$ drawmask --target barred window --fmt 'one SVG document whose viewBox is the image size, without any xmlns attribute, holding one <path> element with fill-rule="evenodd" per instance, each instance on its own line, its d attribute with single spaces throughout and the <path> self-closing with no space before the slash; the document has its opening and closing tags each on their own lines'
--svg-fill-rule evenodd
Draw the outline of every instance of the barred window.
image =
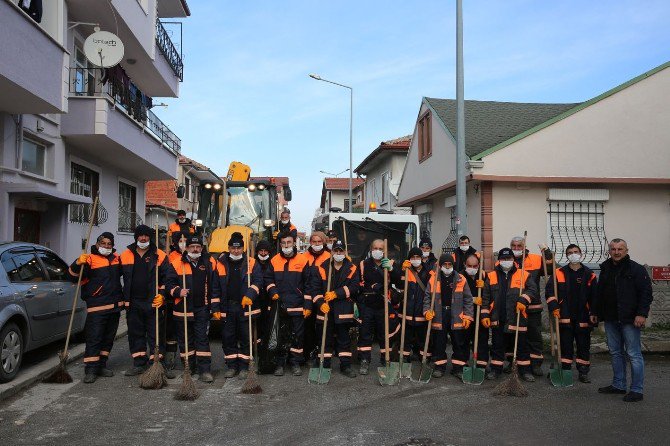
<svg viewBox="0 0 670 446">
<path fill-rule="evenodd" d="M 419 217 L 419 230 L 421 238 L 426 237 L 430 237 L 431 233 L 432 219 L 432 212 L 426 212 L 418 215 Z"/>
<path fill-rule="evenodd" d="M 458 244 L 457 225 L 456 211 L 456 207 L 450 207 L 450 231 L 447 236 L 442 245 L 442 253 L 453 253 L 456 248 Z"/>
<path fill-rule="evenodd" d="M 605 231 L 604 218 L 605 220 L 604 202 L 600 201 L 549 201 L 548 222 L 551 248 L 557 255 L 559 263 L 567 263 L 565 248 L 572 243 L 577 245 L 581 248 L 583 255 L 583 262 L 594 264 L 604 261 L 608 255 L 608 243 Z"/>
</svg>

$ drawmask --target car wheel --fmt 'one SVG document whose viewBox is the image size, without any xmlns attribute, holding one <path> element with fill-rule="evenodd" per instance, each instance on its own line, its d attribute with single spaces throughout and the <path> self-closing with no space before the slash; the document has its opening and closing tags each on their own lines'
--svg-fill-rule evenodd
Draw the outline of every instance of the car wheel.
<svg viewBox="0 0 670 446">
<path fill-rule="evenodd" d="M 0 332 L 0 382 L 7 382 L 12 380 L 17 374 L 20 368 L 23 354 L 23 337 L 21 332 L 17 325 L 13 323 L 8 323 Z"/>
</svg>

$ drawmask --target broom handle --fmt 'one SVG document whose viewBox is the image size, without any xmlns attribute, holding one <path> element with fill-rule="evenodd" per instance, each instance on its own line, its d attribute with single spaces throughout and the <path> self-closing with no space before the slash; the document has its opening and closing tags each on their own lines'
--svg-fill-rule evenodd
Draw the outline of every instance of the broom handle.
<svg viewBox="0 0 670 446">
<path fill-rule="evenodd" d="M 171 235 L 169 217 L 167 207 L 168 206 L 164 205 L 164 209 L 166 220 L 166 253 L 169 252 L 169 248 L 171 240 Z"/>
<path fill-rule="evenodd" d="M 555 343 L 554 334 L 554 329 L 553 324 L 551 321 L 551 313 L 549 316 L 550 322 L 549 326 L 550 330 L 550 348 L 552 357 L 554 356 L 555 350 L 554 341 Z M 543 268 L 545 279 L 545 285 L 548 280 L 548 272 L 546 262 L 544 255 L 546 249 L 544 248 L 541 250 L 543 259 Z M 549 309 L 547 304 L 547 309 L 548 313 L 549 313 Z M 546 300 L 546 294 L 545 296 L 545 302 Z"/>
<path fill-rule="evenodd" d="M 189 370 L 189 345 L 188 343 L 187 312 L 186 295 L 183 299 L 184 325 L 185 350 L 185 370 Z M 182 261 L 182 289 L 186 289 L 186 276 L 184 263 Z"/>
<path fill-rule="evenodd" d="M 347 239 L 346 224 L 346 220 L 343 219 L 342 222 L 343 233 L 345 248 L 345 254 L 348 258 L 348 244 Z"/>
<path fill-rule="evenodd" d="M 556 345 L 558 360 L 558 365 L 559 369 L 562 369 L 562 358 L 560 342 L 559 318 L 555 318 L 556 320 Z M 558 289 L 556 273 L 556 259 L 554 255 L 554 261 L 552 264 L 553 280 L 554 294 L 558 300 Z"/>
<path fill-rule="evenodd" d="M 403 300 L 403 308 L 401 326 L 401 336 L 399 358 L 400 356 L 400 362 L 402 362 L 404 358 L 404 345 L 405 341 L 406 321 L 407 302 L 408 284 L 408 274 L 412 271 L 408 267 L 405 271 L 404 283 Z"/>
<path fill-rule="evenodd" d="M 161 358 L 159 356 L 159 309 L 160 308 L 156 307 L 155 312 L 155 316 L 156 320 L 155 325 L 155 342 L 154 361 Z M 159 241 L 158 232 L 158 225 L 156 222 L 155 226 L 156 250 L 157 256 L 155 270 L 156 270 L 155 279 L 156 294 L 159 294 L 159 280 L 158 249 L 158 239 Z"/>
<path fill-rule="evenodd" d="M 475 324 L 476 322 L 475 329 L 475 334 L 474 345 L 473 356 L 475 363 L 475 368 L 476 365 L 478 350 L 479 323 L 480 319 L 481 305 L 477 305 L 476 317 Z M 479 271 L 479 280 L 482 280 L 483 276 L 483 266 L 480 260 Z M 477 288 L 477 296 L 480 300 L 482 293 L 482 288 Z M 480 251 L 480 259 L 482 258 L 483 253 Z"/>
<path fill-rule="evenodd" d="M 383 301 L 385 313 L 384 324 L 385 322 L 385 360 L 388 367 L 390 361 L 389 342 L 389 315 L 387 297 L 388 299 L 388 270 L 383 269 L 383 293 L 384 291 Z M 387 239 L 384 239 L 384 257 L 388 259 L 388 252 Z"/>
<path fill-rule="evenodd" d="M 248 322 L 249 340 L 249 352 L 250 362 L 253 361 L 253 344 L 252 323 L 252 316 L 251 312 L 252 310 L 252 306 L 249 306 Z M 250 267 L 250 246 L 251 240 L 249 237 L 249 243 L 247 246 L 247 291 L 251 285 L 250 276 L 251 272 Z"/>
<path fill-rule="evenodd" d="M 431 299 L 430 310 L 434 312 L 434 305 L 436 297 L 436 293 L 439 277 L 439 269 L 440 267 L 439 262 L 436 262 L 434 273 L 435 282 L 433 286 Z M 422 364 L 425 365 L 427 361 L 427 351 L 429 344 L 431 328 L 432 328 L 432 318 L 428 323 L 422 358 Z M 421 280 L 418 277 L 417 280 Z"/>
<path fill-rule="evenodd" d="M 322 336 L 320 353 L 320 363 L 322 367 L 324 360 L 325 346 L 326 334 L 328 318 L 328 313 L 325 313 L 322 331 Z M 326 293 L 331 292 L 331 285 L 332 275 L 333 261 L 331 256 L 327 280 L 327 288 Z M 325 295 L 324 300 L 325 302 Z"/>
<path fill-rule="evenodd" d="M 519 298 L 523 293 L 525 281 L 524 278 L 525 261 L 526 253 L 525 254 L 526 245 L 527 231 L 524 231 L 523 244 L 522 260 L 521 271 L 521 281 L 519 290 Z M 515 333 L 515 337 L 513 357 L 513 361 L 516 361 L 518 344 L 519 328 L 520 318 L 521 312 L 517 310 L 516 328 Z"/>
<path fill-rule="evenodd" d="M 72 329 L 76 306 L 76 304 L 80 294 L 84 265 L 80 265 L 80 271 L 79 269 L 78 279 L 72 305 L 69 321 L 65 344 L 63 352 L 63 357 L 66 358 Z M 96 215 L 97 207 L 99 200 L 99 193 L 97 193 L 93 203 L 92 211 L 89 217 L 89 223 L 85 245 L 84 249 L 82 250 L 82 254 L 85 254 L 89 244 L 94 220 Z"/>
</svg>

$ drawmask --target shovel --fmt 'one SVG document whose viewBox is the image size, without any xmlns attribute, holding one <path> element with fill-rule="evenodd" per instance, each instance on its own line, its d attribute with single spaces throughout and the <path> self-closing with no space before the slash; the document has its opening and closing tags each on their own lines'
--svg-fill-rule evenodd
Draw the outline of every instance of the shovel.
<svg viewBox="0 0 670 446">
<path fill-rule="evenodd" d="M 547 305 L 547 309 L 549 316 L 550 342 L 551 359 L 550 370 L 555 369 L 555 344 L 554 325 L 551 321 L 551 315 L 549 311 L 549 307 Z M 545 285 L 549 278 L 546 263 L 546 261 L 543 261 L 543 265 L 545 280 Z M 541 248 L 542 254 L 544 260 L 545 248 Z M 550 378 L 550 373 L 547 373 L 547 378 Z M 555 255 L 553 260 L 555 262 Z"/>
<path fill-rule="evenodd" d="M 573 377 L 572 370 L 563 370 L 562 365 L 560 337 L 559 323 L 559 319 L 555 318 L 556 351 L 557 355 L 557 368 L 550 370 L 550 378 L 551 382 L 554 387 L 569 387 L 573 386 Z M 557 283 L 555 262 L 552 265 L 554 294 L 558 299 L 558 288 Z"/>
<path fill-rule="evenodd" d="M 403 298 L 403 306 L 401 326 L 401 337 L 400 346 L 398 354 L 399 356 L 399 363 L 391 363 L 393 367 L 397 367 L 399 371 L 399 378 L 410 378 L 411 374 L 411 362 L 404 362 L 404 346 L 405 338 L 406 320 L 407 302 L 408 280 L 408 274 L 412 271 L 408 268 L 405 272 Z"/>
<path fill-rule="evenodd" d="M 385 335 L 385 363 L 386 365 L 377 369 L 378 372 L 380 385 L 396 385 L 399 381 L 399 364 L 390 362 L 389 328 L 388 295 L 388 271 L 384 269 L 383 274 L 384 281 L 383 288 L 384 319 Z M 384 239 L 384 257 L 388 259 L 387 239 Z"/>
<path fill-rule="evenodd" d="M 432 326 L 432 318 L 428 323 L 423 352 L 422 353 L 422 360 L 420 364 L 412 368 L 412 373 L 410 379 L 415 382 L 428 383 L 432 377 L 433 369 L 427 362 L 427 356 L 431 330 Z M 439 278 L 438 274 L 440 265 L 436 261 L 434 279 L 435 281 L 433 285 L 430 308 L 431 311 L 434 311 L 434 306 L 436 295 L 436 291 Z"/>
<path fill-rule="evenodd" d="M 308 382 L 312 384 L 327 384 L 330 380 L 332 372 L 331 368 L 325 368 L 324 365 L 326 333 L 329 313 L 325 313 L 324 317 L 320 350 L 319 367 L 311 367 L 308 376 Z M 328 273 L 327 288 L 327 292 L 331 292 L 331 286 L 332 270 L 333 266 L 331 257 Z"/>
<path fill-rule="evenodd" d="M 477 305 L 477 309 L 476 313 L 473 356 L 471 365 L 464 367 L 462 381 L 467 384 L 480 385 L 484 381 L 485 375 L 485 370 L 477 367 L 478 345 L 479 338 L 478 340 L 480 325 L 479 327 L 480 319 L 481 305 Z M 483 276 L 483 269 L 480 261 L 479 275 L 478 276 L 479 280 L 482 280 Z M 482 288 L 477 288 L 477 297 L 481 300 Z M 480 253 L 479 259 L 483 258 L 482 253 Z"/>
</svg>

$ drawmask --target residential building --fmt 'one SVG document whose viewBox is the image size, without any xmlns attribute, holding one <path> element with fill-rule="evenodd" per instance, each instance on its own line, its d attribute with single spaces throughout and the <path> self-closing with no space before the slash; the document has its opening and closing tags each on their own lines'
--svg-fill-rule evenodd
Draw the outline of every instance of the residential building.
<svg viewBox="0 0 670 446">
<path fill-rule="evenodd" d="M 559 262 L 565 262 L 564 249 L 570 242 L 582 246 L 587 264 L 596 265 L 607 258 L 608 241 L 616 237 L 626 239 L 634 260 L 653 265 L 667 265 L 670 261 L 670 125 L 670 61 L 585 102 L 573 104 L 532 104 L 465 100 L 465 139 L 469 170 L 467 174 L 467 231 L 473 246 L 483 249 L 486 268 L 491 267 L 495 252 L 509 244 L 511 238 L 528 230 L 528 247 L 536 252 L 541 242 L 559 253 Z M 422 231 L 430 234 L 437 249 L 448 251 L 457 245 L 455 218 L 456 101 L 423 97 L 399 191 L 399 204 L 412 206 L 421 219 Z"/>
<path fill-rule="evenodd" d="M 320 208 L 322 212 L 327 212 L 333 208 L 338 208 L 343 212 L 350 212 L 349 203 L 349 178 L 341 178 L 332 177 L 328 178 L 324 178 L 322 188 L 320 204 Z M 365 180 L 361 178 L 353 178 L 352 185 L 352 196 L 353 194 L 353 189 L 363 184 Z M 354 195 L 353 204 L 355 205 L 360 196 L 356 197 Z"/>
<path fill-rule="evenodd" d="M 378 209 L 391 211 L 396 207 L 398 190 L 411 140 L 411 135 L 383 142 L 364 159 L 354 171 L 358 176 L 365 176 L 364 193 L 365 198 L 361 208 L 368 209 L 371 203 L 375 203 Z"/>
<path fill-rule="evenodd" d="M 277 194 L 277 201 L 278 209 L 286 209 L 292 197 L 288 197 L 285 195 L 290 194 L 290 186 L 288 177 L 250 177 L 249 181 L 253 182 L 258 181 L 269 181 L 276 186 Z"/>
<path fill-rule="evenodd" d="M 177 97 L 184 69 L 179 53 L 160 22 L 161 18 L 184 18 L 190 14 L 183 0 L 113 0 L 109 1 L 61 0 L 44 1 L 42 17 L 31 17 L 18 6 L 16 0 L 0 0 L 0 142 L 0 239 L 34 242 L 48 246 L 66 259 L 73 259 L 83 248 L 93 197 L 99 194 L 100 204 L 94 220 L 94 235 L 108 230 L 115 235 L 117 248 L 132 243 L 134 227 L 143 220 L 145 204 L 145 180 L 173 180 L 181 141 L 152 111 L 155 97 Z M 125 47 L 124 59 L 115 67 L 107 69 L 96 68 L 83 54 L 83 42 L 94 30 L 92 23 L 117 35 Z"/>
</svg>

